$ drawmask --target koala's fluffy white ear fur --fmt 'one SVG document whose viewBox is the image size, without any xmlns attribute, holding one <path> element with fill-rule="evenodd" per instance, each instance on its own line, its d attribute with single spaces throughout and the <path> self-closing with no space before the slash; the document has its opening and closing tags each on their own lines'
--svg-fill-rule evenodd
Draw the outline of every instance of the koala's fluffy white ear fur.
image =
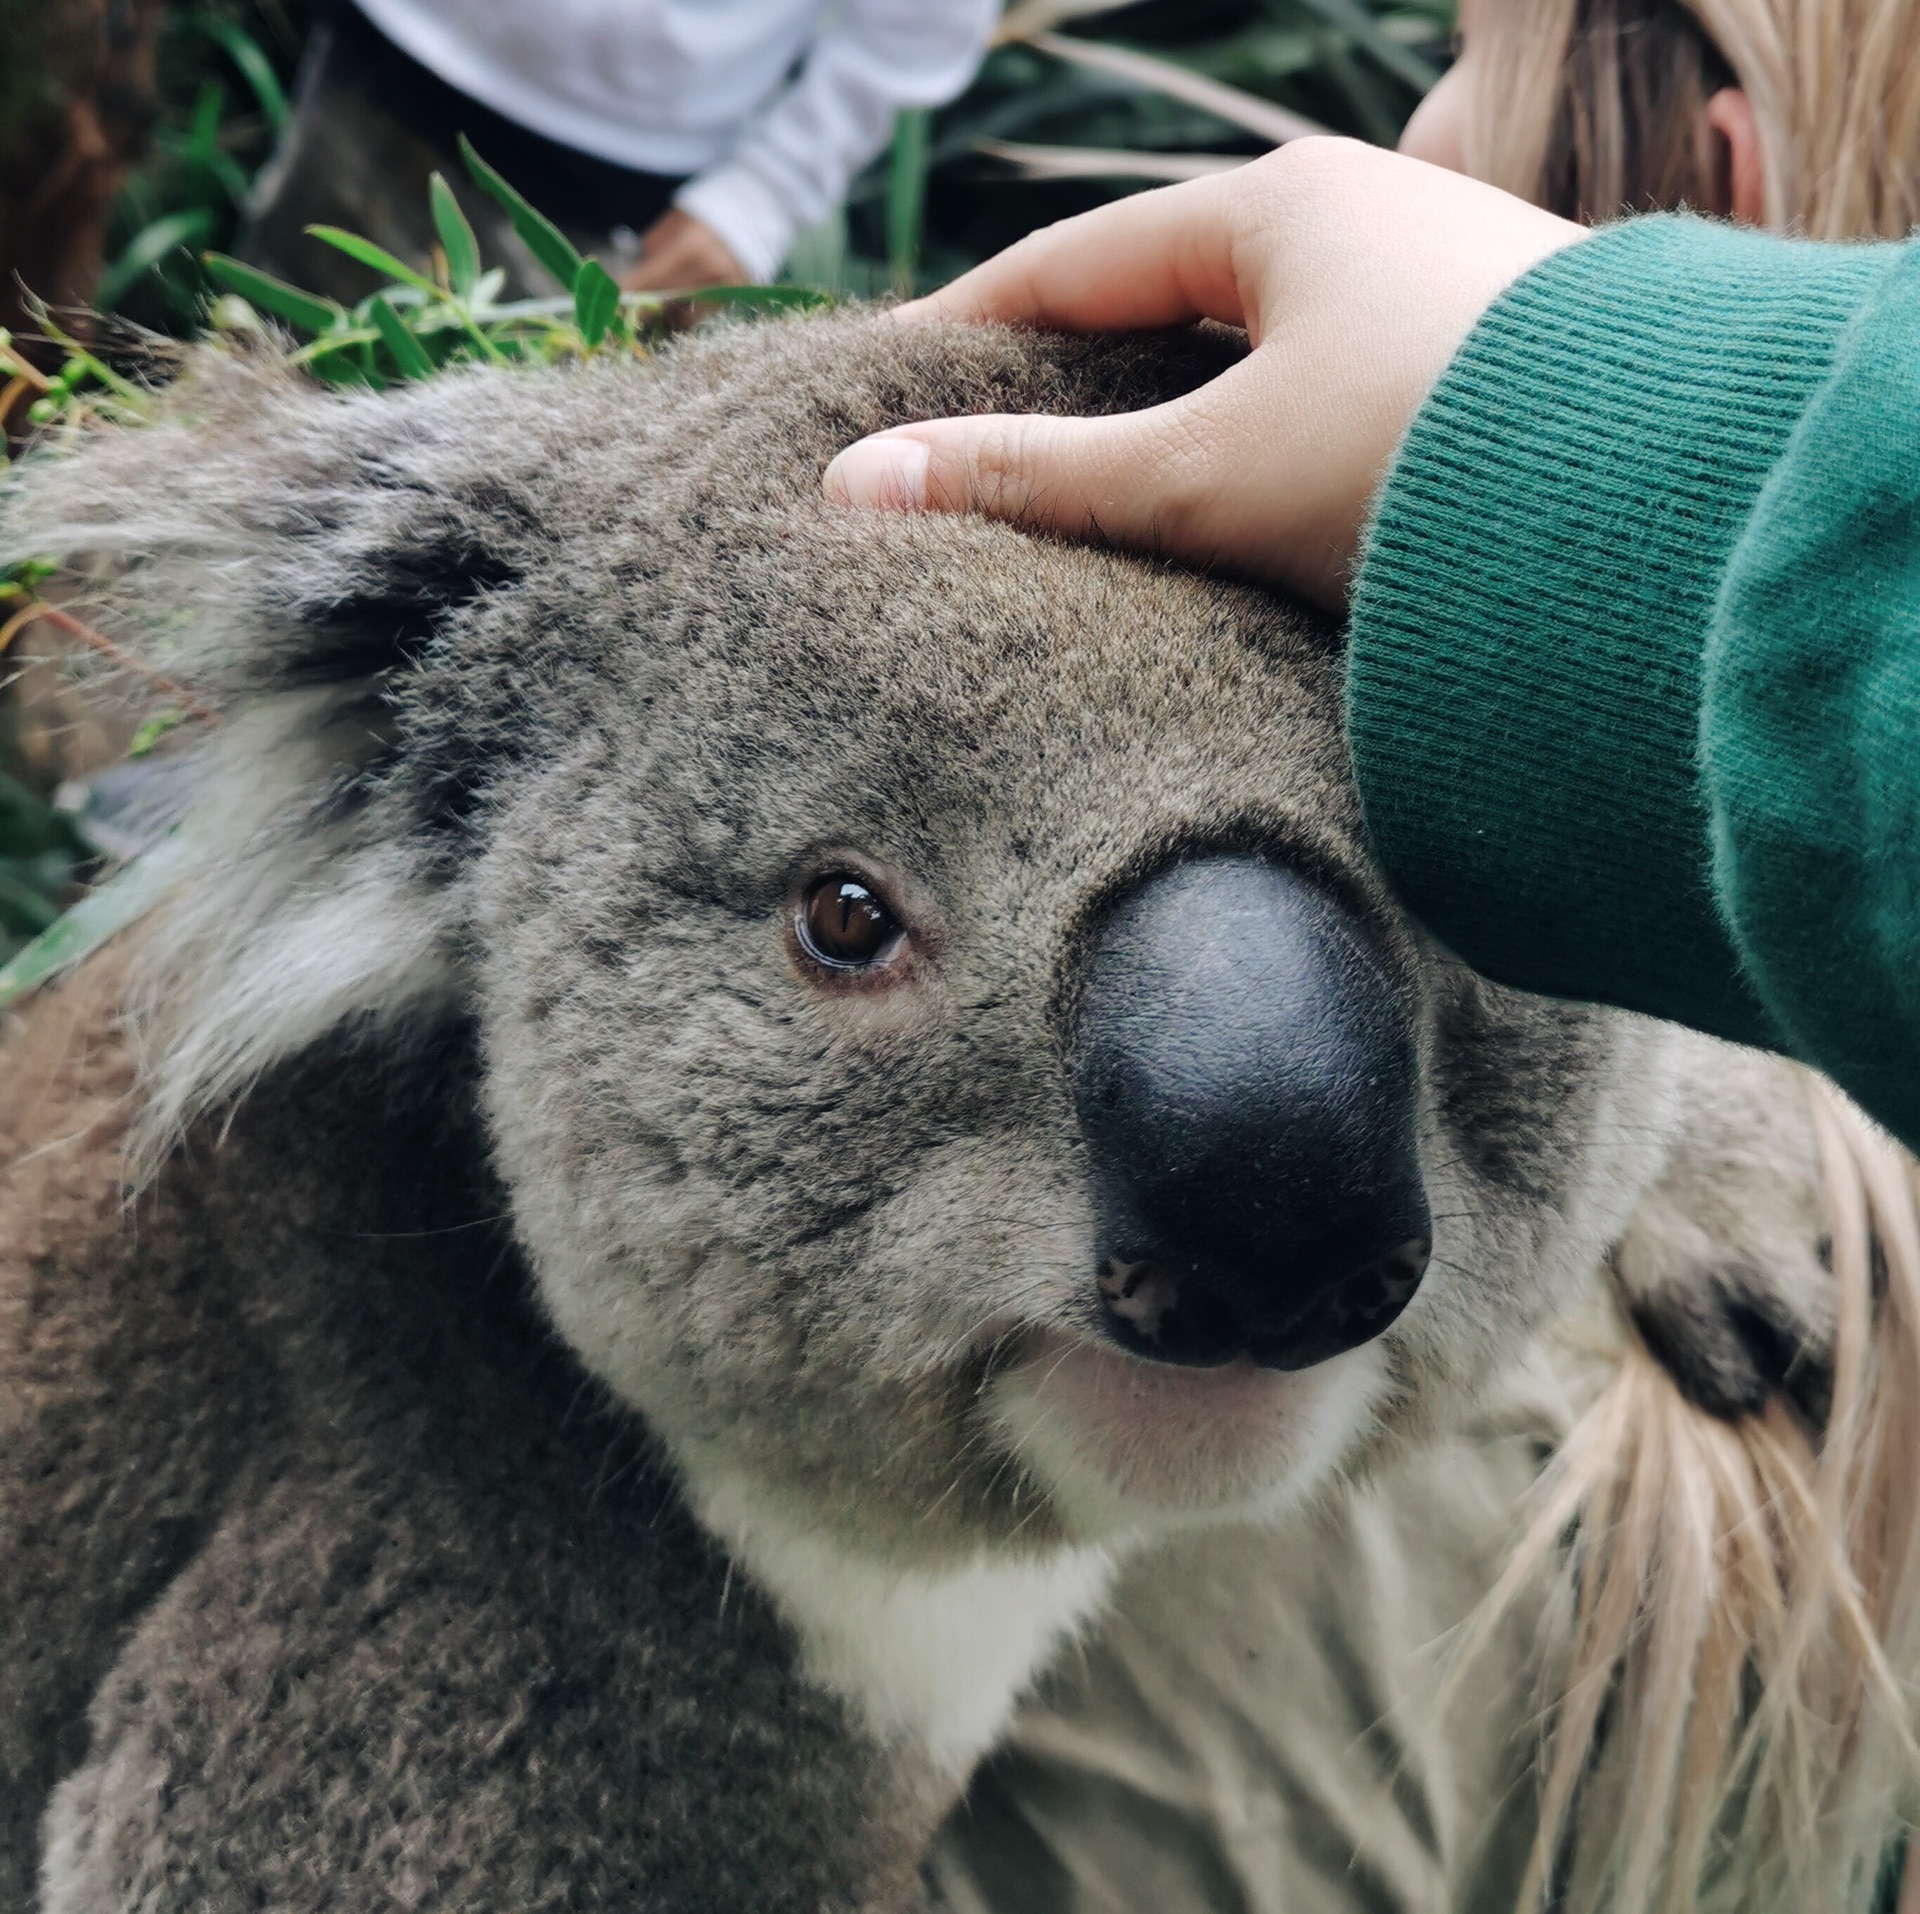
<svg viewBox="0 0 1920 1914">
<path fill-rule="evenodd" d="M 378 828 L 343 795 L 354 778 L 370 769 L 347 756 L 336 733 L 356 727 L 357 706 L 325 691 L 289 691 L 236 715 L 212 745 L 205 799 L 185 825 L 201 855 L 145 933 L 132 999 L 147 1089 L 132 1163 L 142 1182 L 189 1121 L 238 1097 L 267 1069 L 343 1026 L 406 1024 L 454 1000 L 454 941 L 460 920 L 458 889 L 438 882 L 418 846 L 381 841 Z"/>
<path fill-rule="evenodd" d="M 512 427 L 487 435 L 451 380 L 411 405 L 327 394 L 279 369 L 209 352 L 195 356 L 153 427 L 103 436 L 84 461 L 38 460 L 6 489 L 8 556 L 55 551 L 88 581 L 88 608 L 122 640 L 216 708 L 222 720 L 200 753 L 204 774 L 188 830 L 202 855 L 142 935 L 132 995 L 148 1092 L 133 1169 L 143 1176 L 195 1114 L 228 1103 L 269 1067 L 343 1025 L 420 1021 L 452 1001 L 461 910 L 459 827 L 446 816 L 450 792 L 470 800 L 474 781 L 446 756 L 425 765 L 397 745 L 414 665 L 435 647 L 458 642 L 461 620 L 519 573 L 513 541 L 533 536 L 533 515 L 515 489 Z"/>
</svg>

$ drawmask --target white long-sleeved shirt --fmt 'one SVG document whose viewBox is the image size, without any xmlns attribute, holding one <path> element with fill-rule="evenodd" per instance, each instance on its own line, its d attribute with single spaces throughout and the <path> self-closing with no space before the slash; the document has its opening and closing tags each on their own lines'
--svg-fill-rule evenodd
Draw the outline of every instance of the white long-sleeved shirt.
<svg viewBox="0 0 1920 1914">
<path fill-rule="evenodd" d="M 798 230 L 824 219 L 858 169 L 882 149 L 898 109 L 943 104 L 966 86 L 984 52 L 1000 10 L 996 0 L 776 0 L 358 0 L 386 36 L 455 87 L 537 133 L 634 169 L 690 177 L 675 202 L 721 237 L 751 278 L 771 278 Z"/>
</svg>

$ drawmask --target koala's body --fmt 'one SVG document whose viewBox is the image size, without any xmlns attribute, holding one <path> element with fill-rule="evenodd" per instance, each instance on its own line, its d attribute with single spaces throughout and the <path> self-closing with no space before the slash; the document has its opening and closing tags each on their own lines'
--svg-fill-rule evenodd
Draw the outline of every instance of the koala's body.
<svg viewBox="0 0 1920 1914">
<path fill-rule="evenodd" d="M 1040 1666 L 1098 1611 L 1128 1550 L 1188 1525 L 1287 1518 L 1448 1422 L 1552 1316 L 1575 1307 L 1684 1128 L 1691 1040 L 1642 1020 L 1497 990 L 1422 940 L 1369 867 L 1342 747 L 1336 634 L 1256 593 L 979 522 L 843 513 L 819 499 L 823 462 L 853 435 L 935 411 L 1139 405 L 1193 383 L 1232 348 L 1204 338 L 1073 342 L 835 318 L 724 332 L 642 366 L 448 379 L 346 400 L 246 369 L 195 375 L 171 421 L 29 472 L 9 539 L 78 555 L 228 719 L 212 744 L 200 866 L 117 972 L 49 997 L 13 1041 L 0 1353 L 0 1737 L 8 1902 L 65 1914 L 234 1908 L 877 1909 L 913 1905 L 924 1843 Z M 1676 1364 L 1702 1342 L 1730 1403 L 1778 1378 L 1706 1303 L 1665 1309 Z M 115 1010 L 125 996 L 143 1052 L 137 1080 Z M 119 1204 L 127 1125 L 143 1194 Z"/>
</svg>

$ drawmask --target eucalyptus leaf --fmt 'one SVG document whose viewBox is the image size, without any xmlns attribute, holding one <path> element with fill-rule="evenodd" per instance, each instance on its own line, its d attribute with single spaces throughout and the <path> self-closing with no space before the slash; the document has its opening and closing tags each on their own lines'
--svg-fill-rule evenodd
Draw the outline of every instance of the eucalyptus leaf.
<svg viewBox="0 0 1920 1914">
<path fill-rule="evenodd" d="M 908 109 L 896 114 L 889 158 L 886 206 L 889 265 L 897 291 L 911 292 L 921 253 L 929 169 L 931 113 L 924 109 Z"/>
<path fill-rule="evenodd" d="M 203 255 L 203 265 L 210 276 L 229 290 L 238 293 L 254 307 L 287 321 L 297 329 L 317 337 L 346 322 L 345 310 L 334 303 L 303 292 L 274 277 L 225 254 L 212 252 Z"/>
<path fill-rule="evenodd" d="M 317 224 L 306 227 L 307 234 L 399 284 L 417 288 L 430 295 L 438 296 L 439 290 L 429 277 L 406 264 L 395 255 L 360 236 L 329 225 Z"/>
<path fill-rule="evenodd" d="M 225 90 L 217 80 L 207 80 L 197 94 L 193 118 L 183 150 L 184 155 L 197 163 L 206 164 L 219 148 L 220 130 L 225 101 Z"/>
<path fill-rule="evenodd" d="M 95 292 L 95 303 L 101 311 L 112 311 L 137 281 L 175 251 L 204 244 L 211 234 L 213 215 L 206 207 L 193 207 L 159 218 L 139 231 L 103 273 Z"/>
<path fill-rule="evenodd" d="M 599 345 L 620 309 L 620 287 L 598 260 L 585 260 L 575 278 L 573 291 L 576 325 L 589 348 Z"/>
<path fill-rule="evenodd" d="M 477 239 L 444 176 L 436 171 L 431 175 L 429 187 L 432 218 L 447 260 L 449 285 L 456 296 L 464 301 L 471 293 L 480 275 L 481 263 Z"/>
<path fill-rule="evenodd" d="M 370 302 L 371 317 L 402 376 L 411 379 L 423 379 L 431 376 L 435 369 L 434 363 L 424 347 L 395 310 L 384 298 L 377 295 Z"/>
<path fill-rule="evenodd" d="M 516 233 L 566 291 L 573 291 L 585 259 L 552 221 L 538 211 L 495 170 L 484 161 L 463 134 L 458 141 L 460 154 L 475 183 L 507 212 Z"/>
<path fill-rule="evenodd" d="M 32 935 L 46 931 L 59 917 L 59 909 L 35 879 L 39 873 L 31 873 L 16 860 L 0 857 L 0 927 Z"/>
<path fill-rule="evenodd" d="M 350 353 L 335 353 L 323 359 L 309 361 L 308 368 L 311 375 L 323 384 L 341 388 L 371 388 L 375 383 L 356 354 Z"/>
<path fill-rule="evenodd" d="M 205 854 L 188 825 L 181 828 L 83 897 L 0 969 L 0 1012 L 8 1009 L 40 985 L 84 960 L 120 931 L 146 915 Z"/>
<path fill-rule="evenodd" d="M 270 60 L 258 43 L 237 22 L 210 13 L 200 16 L 199 23 L 202 29 L 223 48 L 247 81 L 276 136 L 284 133 L 291 117 L 290 107 L 284 90 Z"/>
</svg>

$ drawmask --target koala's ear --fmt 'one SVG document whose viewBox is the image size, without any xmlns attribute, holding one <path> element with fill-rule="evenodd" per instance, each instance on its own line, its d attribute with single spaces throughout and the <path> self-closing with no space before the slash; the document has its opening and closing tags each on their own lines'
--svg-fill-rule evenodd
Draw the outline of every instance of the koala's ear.
<svg viewBox="0 0 1920 1914">
<path fill-rule="evenodd" d="M 346 1024 L 389 1028 L 438 1016 L 456 999 L 466 821 L 494 768 L 478 744 L 489 728 L 420 711 L 421 662 L 462 649 L 470 623 L 521 578 L 540 536 L 523 447 L 497 392 L 451 377 L 402 395 L 338 397 L 276 370 L 202 358 L 152 425 L 101 432 L 71 453 L 28 459 L 6 488 L 3 549 L 60 555 L 85 581 L 88 610 L 116 640 L 212 705 L 221 720 L 199 754 L 202 781 L 189 829 L 203 855 L 143 936 L 141 989 L 155 1145 L 201 1109 L 231 1098 L 269 1066 Z"/>
</svg>

